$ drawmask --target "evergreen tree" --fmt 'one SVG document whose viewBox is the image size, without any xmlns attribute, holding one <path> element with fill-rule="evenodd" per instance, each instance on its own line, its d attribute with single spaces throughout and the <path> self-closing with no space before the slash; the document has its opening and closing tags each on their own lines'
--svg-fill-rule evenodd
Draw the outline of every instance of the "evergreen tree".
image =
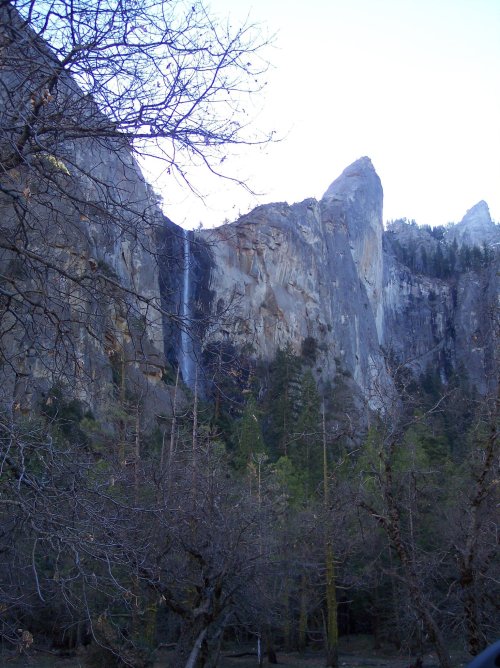
<svg viewBox="0 0 500 668">
<path fill-rule="evenodd" d="M 421 264 L 421 271 L 424 273 L 428 273 L 428 256 L 425 248 L 422 244 L 420 248 Z"/>
<path fill-rule="evenodd" d="M 458 244 L 455 238 L 453 242 L 449 247 L 448 252 L 449 264 L 450 272 L 455 272 L 457 268 L 458 254 Z"/>
<path fill-rule="evenodd" d="M 470 247 L 466 245 L 462 245 L 459 255 L 460 259 L 461 267 L 463 271 L 469 271 L 471 268 L 471 251 Z"/>
<path fill-rule="evenodd" d="M 294 434 L 300 406 L 300 377 L 301 367 L 299 358 L 288 343 L 283 349 L 279 347 L 270 371 L 270 386 L 267 401 L 268 427 L 266 436 L 271 454 L 276 458 L 281 455 L 288 456 L 288 450 Z"/>
<path fill-rule="evenodd" d="M 260 416 L 256 400 L 253 395 L 250 395 L 247 402 L 239 424 L 237 450 L 235 456 L 235 462 L 238 467 L 245 467 L 253 455 L 264 452 L 265 448 L 260 421 Z"/>
<path fill-rule="evenodd" d="M 483 256 L 480 248 L 476 245 L 474 245 L 471 251 L 471 267 L 473 271 L 480 271 L 483 265 Z"/>
<path fill-rule="evenodd" d="M 310 369 L 307 369 L 303 375 L 301 384 L 300 409 L 296 424 L 296 435 L 290 447 L 290 457 L 296 468 L 301 471 L 304 482 L 304 490 L 306 497 L 312 496 L 321 481 L 322 472 L 321 459 L 321 422 L 320 399 L 314 378 Z"/>
<path fill-rule="evenodd" d="M 434 275 L 438 278 L 443 278 L 446 273 L 445 262 L 443 253 L 442 249 L 440 245 L 438 245 L 434 257 L 434 265 L 433 269 L 434 271 Z"/>
</svg>

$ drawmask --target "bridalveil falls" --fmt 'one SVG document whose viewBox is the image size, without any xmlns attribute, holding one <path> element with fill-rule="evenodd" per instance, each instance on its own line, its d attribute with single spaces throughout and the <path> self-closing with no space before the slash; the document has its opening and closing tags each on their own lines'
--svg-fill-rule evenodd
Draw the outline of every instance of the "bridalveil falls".
<svg viewBox="0 0 500 668">
<path fill-rule="evenodd" d="M 194 389 L 196 378 L 196 362 L 194 353 L 192 328 L 193 322 L 191 304 L 191 270 L 190 233 L 188 230 L 183 230 L 183 276 L 180 309 L 181 323 L 181 329 L 179 359 L 179 365 L 183 381 L 189 388 Z"/>
</svg>

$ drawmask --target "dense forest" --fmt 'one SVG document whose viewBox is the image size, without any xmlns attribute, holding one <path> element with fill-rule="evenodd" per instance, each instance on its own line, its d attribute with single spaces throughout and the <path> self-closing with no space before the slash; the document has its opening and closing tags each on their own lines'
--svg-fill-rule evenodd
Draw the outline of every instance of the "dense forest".
<svg viewBox="0 0 500 668">
<path fill-rule="evenodd" d="M 496 491 L 497 428 L 495 399 L 476 396 L 463 379 L 445 387 L 431 370 L 417 382 L 401 368 L 394 370 L 400 394 L 377 416 L 349 404 L 349 378 L 341 375 L 331 387 L 318 388 L 311 372 L 314 342 L 305 340 L 301 356 L 285 347 L 269 366 L 245 368 L 226 352 L 223 358 L 226 381 L 208 401 L 175 389 L 172 410 L 152 432 L 142 420 L 141 397 L 124 388 L 117 373 L 113 398 L 99 419 L 55 386 L 31 414 L 16 420 L 2 436 L 2 580 L 3 632 L 6 642 L 16 642 L 18 629 L 26 629 L 40 642 L 73 649 L 95 638 L 88 665 L 148 665 L 158 644 L 172 645 L 172 665 L 215 665 L 223 640 L 249 641 L 261 637 L 272 657 L 273 647 L 301 650 L 311 646 L 327 654 L 328 665 L 335 665 L 339 634 L 371 633 L 376 645 L 388 641 L 419 655 L 430 643 L 441 653 L 440 664 L 450 666 L 446 648 L 449 638 L 463 638 L 473 655 L 493 639 L 498 622 Z M 200 650 L 195 662 L 187 664 L 195 648 Z"/>
</svg>

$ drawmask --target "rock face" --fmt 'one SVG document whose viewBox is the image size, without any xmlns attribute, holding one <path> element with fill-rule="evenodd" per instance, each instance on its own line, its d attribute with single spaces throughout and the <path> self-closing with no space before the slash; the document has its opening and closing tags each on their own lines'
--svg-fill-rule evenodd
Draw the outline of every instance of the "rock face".
<svg viewBox="0 0 500 668">
<path fill-rule="evenodd" d="M 480 246 L 493 244 L 498 241 L 498 228 L 493 222 L 491 218 L 488 205 L 485 201 L 481 201 L 469 209 L 460 223 L 449 228 L 446 235 L 447 240 L 451 242 L 455 239 L 459 245 Z"/>
<path fill-rule="evenodd" d="M 240 349 L 253 349 L 256 355 L 271 359 L 278 347 L 290 342 L 298 353 L 304 339 L 311 337 L 317 342 L 317 373 L 325 379 L 334 377 L 339 370 L 350 373 L 367 396 L 371 391 L 373 378 L 381 373 L 384 366 L 378 342 L 377 319 L 382 324 L 382 187 L 369 159 L 362 158 L 347 169 L 329 188 L 320 202 L 310 199 L 294 205 L 279 203 L 259 207 L 235 223 L 201 234 L 213 253 L 213 267 L 209 279 L 215 310 L 226 313 L 225 326 L 214 336 L 230 338 Z"/>
<path fill-rule="evenodd" d="M 277 203 L 261 206 L 234 223 L 210 231 L 186 234 L 163 216 L 141 174 L 126 139 L 113 133 L 109 122 L 69 77 L 61 74 L 52 93 L 45 84 L 54 72 L 54 58 L 47 46 L 30 33 L 8 2 L 0 7 L 0 43 L 3 65 L 0 74 L 0 155 L 3 170 L 0 197 L 0 404 L 26 412 L 52 387 L 61 385 L 94 409 L 104 403 L 112 385 L 127 378 L 138 402 L 152 406 L 169 403 L 162 377 L 166 359 L 182 369 L 185 383 L 193 389 L 205 347 L 214 342 L 230 343 L 247 356 L 272 360 L 278 348 L 290 343 L 299 353 L 304 342 L 315 351 L 315 374 L 325 383 L 340 373 L 352 380 L 373 407 L 391 384 L 385 368 L 388 353 L 421 374 L 431 363 L 446 381 L 454 371 L 463 370 L 482 393 L 495 382 L 498 333 L 494 324 L 498 308 L 498 263 L 499 231 L 483 201 L 473 207 L 459 224 L 437 233 L 400 222 L 384 232 L 382 220 L 383 191 L 371 161 L 365 157 L 352 164 L 332 183 L 319 202 L 311 198 L 297 204 Z"/>
<path fill-rule="evenodd" d="M 383 193 L 380 181 L 369 158 L 364 157 L 349 166 L 338 179 L 334 181 L 323 196 L 323 200 L 336 217 L 344 220 L 347 227 L 350 248 L 360 277 L 365 287 L 375 317 L 379 338 L 383 330 L 383 303 L 382 296 L 383 274 L 382 237 L 383 236 L 382 209 Z"/>
<path fill-rule="evenodd" d="M 400 222 L 390 227 L 384 234 L 384 332 L 381 343 L 401 361 L 405 361 L 419 374 L 430 368 L 438 373 L 445 383 L 453 373 L 460 373 L 482 394 L 495 390 L 498 374 L 499 252 L 500 228 L 492 222 L 487 205 L 481 202 L 470 210 L 459 224 L 433 231 Z"/>
<path fill-rule="evenodd" d="M 161 380 L 164 364 L 164 346 L 157 264 L 157 229 L 166 222 L 133 157 L 132 151 L 124 137 L 103 137 L 99 130 L 110 125 L 90 97 L 84 96 L 72 79 L 62 73 L 51 94 L 46 87 L 56 62 L 48 47 L 29 30 L 7 2 L 0 9 L 0 45 L 2 49 L 2 69 L 0 73 L 0 152 L 2 163 L 2 184 L 0 200 L 0 404 L 26 413 L 56 386 L 96 410 L 109 399 L 112 379 L 127 377 L 140 395 L 161 395 L 165 388 Z M 47 127 L 56 127 L 57 131 L 44 133 Z"/>
<path fill-rule="evenodd" d="M 389 353 L 418 373 L 424 372 L 429 364 L 437 368 L 444 383 L 460 368 L 481 393 L 491 388 L 497 339 L 492 309 L 497 306 L 498 284 L 495 251 L 500 229 L 493 224 L 484 201 L 472 208 L 461 223 L 438 234 L 401 221 L 384 233 L 382 218 L 383 193 L 380 181 L 368 157 L 351 164 L 327 190 L 320 202 L 311 199 L 292 205 L 277 203 L 259 207 L 232 224 L 199 233 L 198 238 L 209 247 L 212 258 L 210 273 L 202 279 L 211 295 L 211 315 L 221 317 L 220 326 L 205 336 L 205 340 L 227 340 L 253 356 L 272 360 L 278 347 L 290 343 L 298 353 L 305 338 L 314 338 L 318 352 L 316 373 L 325 380 L 334 378 L 339 371 L 350 374 L 366 398 L 373 404 L 376 393 L 389 385 L 385 371 L 385 358 Z M 489 252 L 481 251 L 473 266 L 460 254 L 461 246 L 486 242 Z"/>
</svg>

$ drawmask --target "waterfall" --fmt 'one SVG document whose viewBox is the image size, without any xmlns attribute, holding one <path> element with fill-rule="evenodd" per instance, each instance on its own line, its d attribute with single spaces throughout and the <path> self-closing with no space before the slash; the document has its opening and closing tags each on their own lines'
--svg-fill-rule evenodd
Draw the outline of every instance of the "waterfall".
<svg viewBox="0 0 500 668">
<path fill-rule="evenodd" d="M 192 389 L 194 388 L 196 372 L 196 362 L 194 352 L 192 336 L 192 314 L 190 301 L 191 295 L 191 262 L 189 232 L 188 230 L 183 230 L 183 274 L 182 291 L 180 308 L 181 324 L 180 341 L 179 364 L 182 377 L 185 384 Z"/>
</svg>

